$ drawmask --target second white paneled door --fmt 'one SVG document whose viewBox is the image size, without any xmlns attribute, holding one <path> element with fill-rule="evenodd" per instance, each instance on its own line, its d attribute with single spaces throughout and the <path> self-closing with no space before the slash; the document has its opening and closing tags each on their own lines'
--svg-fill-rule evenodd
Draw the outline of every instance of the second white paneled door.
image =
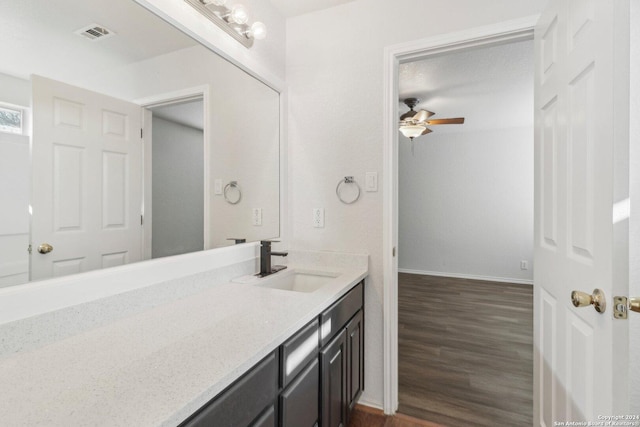
<svg viewBox="0 0 640 427">
<path fill-rule="evenodd" d="M 141 108 L 134 104 L 38 76 L 32 76 L 33 104 L 32 179 L 31 203 L 32 211 L 32 229 L 31 280 L 38 280 L 124 264 L 141 260 L 142 227 L 141 222 L 142 194 L 142 163 Z M 38 252 L 41 244 L 49 244 L 54 250 L 45 254 Z"/>
<path fill-rule="evenodd" d="M 627 370 L 629 353 L 627 322 L 613 319 L 613 296 L 628 294 L 629 255 L 628 251 L 629 191 L 629 65 L 629 0 L 555 0 L 548 3 L 535 31 L 536 57 L 535 93 L 535 184 L 534 357 L 534 426 L 567 425 L 566 421 L 603 424 L 613 416 L 627 414 L 628 408 Z M 574 307 L 572 297 L 573 290 L 591 294 L 596 288 L 604 293 L 608 307 L 596 311 L 594 306 Z"/>
</svg>

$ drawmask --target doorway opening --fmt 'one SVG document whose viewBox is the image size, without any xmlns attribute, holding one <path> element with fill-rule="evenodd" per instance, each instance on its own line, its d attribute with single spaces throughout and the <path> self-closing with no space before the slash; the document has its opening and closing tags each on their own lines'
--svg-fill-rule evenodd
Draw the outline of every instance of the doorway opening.
<svg viewBox="0 0 640 427">
<path fill-rule="evenodd" d="M 399 99 L 419 98 L 415 111 L 426 110 L 435 113 L 430 119 L 445 117 L 465 117 L 464 124 L 428 127 L 432 132 L 412 140 L 400 135 L 398 143 L 398 218 L 399 373 L 399 412 L 446 425 L 467 425 L 471 422 L 493 424 L 531 424 L 533 408 L 533 277 L 531 268 L 533 259 L 533 39 L 488 45 L 419 58 L 399 65 Z"/>
<path fill-rule="evenodd" d="M 152 113 L 152 134 L 151 183 L 153 220 L 152 226 L 151 258 L 157 258 L 204 250 L 204 127 L 203 98 L 191 99 L 149 108 Z"/>
<path fill-rule="evenodd" d="M 139 101 L 143 105 L 144 141 L 144 202 L 143 207 L 144 229 L 144 258 L 149 259 L 200 251 L 209 248 L 209 156 L 210 148 L 208 128 L 208 87 L 198 87 L 174 93 L 165 94 Z"/>
<path fill-rule="evenodd" d="M 385 50 L 385 145 L 384 168 L 385 183 L 384 218 L 384 277 L 385 285 L 384 308 L 385 319 L 384 328 L 384 411 L 388 414 L 394 414 L 398 408 L 399 373 L 398 368 L 398 259 L 395 255 L 399 244 L 399 201 L 398 197 L 400 136 L 398 130 L 398 118 L 405 110 L 400 108 L 400 94 L 398 84 L 401 64 L 430 56 L 434 57 L 448 53 L 469 51 L 480 46 L 490 46 L 532 39 L 535 19 L 531 18 L 461 32 L 391 47 Z M 463 116 L 455 112 L 442 110 L 437 113 L 443 117 L 452 117 Z M 440 126 L 432 131 L 438 132 L 445 127 Z"/>
</svg>

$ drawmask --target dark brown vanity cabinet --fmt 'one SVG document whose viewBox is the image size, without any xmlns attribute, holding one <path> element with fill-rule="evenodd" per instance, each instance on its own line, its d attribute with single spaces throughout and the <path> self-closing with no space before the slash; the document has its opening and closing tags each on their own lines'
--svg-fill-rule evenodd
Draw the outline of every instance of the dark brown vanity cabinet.
<svg viewBox="0 0 640 427">
<path fill-rule="evenodd" d="M 320 356 L 321 372 L 321 427 L 346 427 L 353 409 L 364 388 L 364 325 L 363 305 L 364 297 L 364 284 L 363 281 L 331 307 L 320 315 L 321 322 L 322 342 L 329 342 L 321 348 Z"/>
<path fill-rule="evenodd" d="M 273 352 L 180 425 L 183 427 L 347 427 L 352 410 L 364 388 L 364 282 L 362 281 L 330 307 L 289 338 Z"/>
</svg>

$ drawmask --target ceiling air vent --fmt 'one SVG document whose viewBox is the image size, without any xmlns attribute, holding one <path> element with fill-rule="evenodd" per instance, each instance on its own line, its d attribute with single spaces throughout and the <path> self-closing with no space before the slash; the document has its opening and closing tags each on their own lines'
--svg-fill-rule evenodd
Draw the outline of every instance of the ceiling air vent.
<svg viewBox="0 0 640 427">
<path fill-rule="evenodd" d="M 102 40 L 114 36 L 115 34 L 114 32 L 100 25 L 96 24 L 92 24 L 79 30 L 75 31 L 75 35 L 76 34 L 83 36 L 93 41 L 98 40 Z"/>
</svg>

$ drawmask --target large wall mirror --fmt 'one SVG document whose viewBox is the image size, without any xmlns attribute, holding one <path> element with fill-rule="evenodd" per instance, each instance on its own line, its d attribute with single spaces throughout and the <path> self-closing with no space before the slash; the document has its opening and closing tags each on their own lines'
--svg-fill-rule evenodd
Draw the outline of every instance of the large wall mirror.
<svg viewBox="0 0 640 427">
<path fill-rule="evenodd" d="M 0 64 L 0 282 L 0 287 L 184 253 L 280 236 L 280 94 L 190 38 L 131 0 L 23 0 L 0 3 L 0 38 L 4 47 Z"/>
</svg>

